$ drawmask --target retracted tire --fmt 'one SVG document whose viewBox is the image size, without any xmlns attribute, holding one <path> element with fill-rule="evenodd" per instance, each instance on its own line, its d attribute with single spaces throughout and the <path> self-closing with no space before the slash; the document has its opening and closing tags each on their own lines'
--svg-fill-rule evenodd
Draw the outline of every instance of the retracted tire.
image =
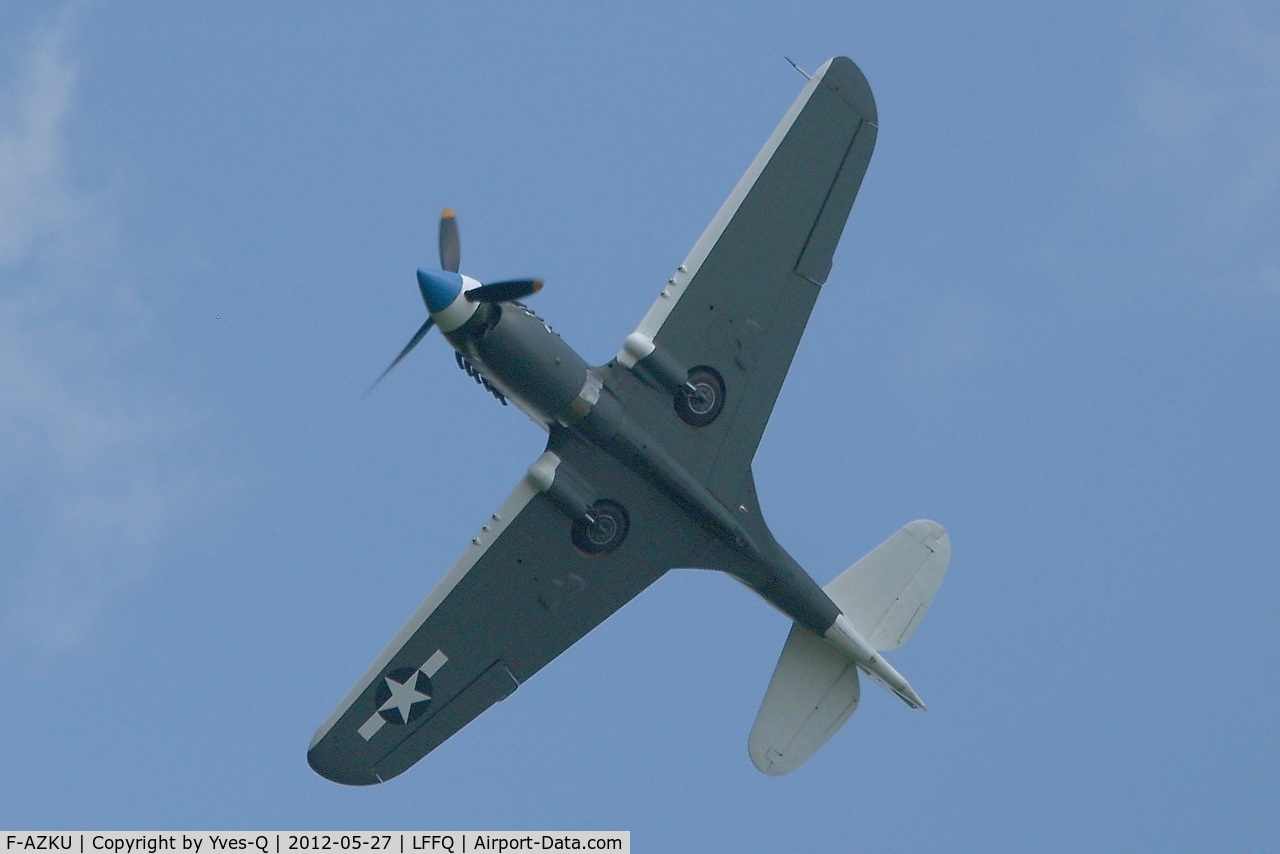
<svg viewBox="0 0 1280 854">
<path fill-rule="evenodd" d="M 698 366 L 689 371 L 687 385 L 676 393 L 674 400 L 675 411 L 682 421 L 694 427 L 702 427 L 714 422 L 723 409 L 725 402 L 725 384 L 720 374 L 712 368 L 705 366 Z"/>
<path fill-rule="evenodd" d="M 583 553 L 592 556 L 606 554 L 616 550 L 625 539 L 629 528 L 629 516 L 620 504 L 606 499 L 595 501 L 588 512 L 590 519 L 584 517 L 573 522 L 571 535 L 574 546 Z"/>
</svg>

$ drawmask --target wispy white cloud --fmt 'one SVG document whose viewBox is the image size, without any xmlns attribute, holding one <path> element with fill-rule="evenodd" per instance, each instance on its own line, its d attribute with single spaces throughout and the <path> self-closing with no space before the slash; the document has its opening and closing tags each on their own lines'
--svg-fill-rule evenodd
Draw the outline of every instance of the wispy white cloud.
<svg viewBox="0 0 1280 854">
<path fill-rule="evenodd" d="M 80 645 L 113 597 L 152 569 L 166 538 L 208 491 L 182 456 L 194 421 L 182 405 L 154 389 L 156 380 L 137 368 L 136 350 L 146 326 L 146 309 L 122 271 L 116 253 L 115 206 L 111 189 L 79 187 L 70 168 L 78 148 L 67 130 L 75 111 L 77 70 L 70 48 L 76 36 L 77 16 L 73 9 L 28 36 L 10 80 L 0 80 L 0 593 L 0 643 L 7 654 L 23 649 L 46 654 Z"/>
<path fill-rule="evenodd" d="M 70 108 L 75 79 L 74 67 L 64 58 L 62 45 L 72 21 L 66 16 L 53 27 L 32 35 L 14 80 L 8 82 L 0 96 L 0 115 L 5 123 L 0 128 L 0 216 L 0 265 L 7 267 L 28 257 L 39 238 L 57 230 L 76 215 L 76 198 L 64 190 L 62 124 Z"/>
<path fill-rule="evenodd" d="M 1280 250 L 1275 241 L 1275 224 L 1280 221 L 1280 18 L 1272 4 L 1217 0 L 1196 0 L 1160 10 L 1174 21 L 1161 40 L 1139 49 L 1132 89 L 1134 121 L 1124 145 L 1125 184 L 1138 192 L 1140 200 L 1177 211 L 1173 220 L 1178 231 L 1168 235 L 1170 244 L 1186 243 L 1215 256 L 1220 270 L 1242 289 L 1275 294 L 1275 271 L 1280 263 Z"/>
</svg>

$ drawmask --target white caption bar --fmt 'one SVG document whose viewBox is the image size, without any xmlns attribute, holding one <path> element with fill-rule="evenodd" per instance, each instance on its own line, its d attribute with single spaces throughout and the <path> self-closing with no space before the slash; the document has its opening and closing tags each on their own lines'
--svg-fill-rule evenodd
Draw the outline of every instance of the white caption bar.
<svg viewBox="0 0 1280 854">
<path fill-rule="evenodd" d="M 388 854 L 414 854 L 418 852 L 444 852 L 456 854 L 507 852 L 576 851 L 620 852 L 630 854 L 630 831 L 509 831 L 325 832 L 209 832 L 177 831 L 99 832 L 85 831 L 54 833 L 0 831 L 0 854 L 24 854 L 28 852 L 56 852 L 60 854 L 159 854 L 163 852 L 184 852 L 188 854 L 310 854 L 314 852 L 381 852 Z"/>
</svg>

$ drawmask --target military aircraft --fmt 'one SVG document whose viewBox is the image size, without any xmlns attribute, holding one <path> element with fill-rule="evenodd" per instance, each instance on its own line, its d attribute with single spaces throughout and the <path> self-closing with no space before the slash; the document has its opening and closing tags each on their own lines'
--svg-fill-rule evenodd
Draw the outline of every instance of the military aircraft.
<svg viewBox="0 0 1280 854">
<path fill-rule="evenodd" d="M 911 522 L 823 588 L 774 539 L 761 514 L 750 465 L 820 289 L 878 136 L 876 106 L 866 79 L 851 60 L 839 56 L 816 71 L 694 247 L 611 362 L 592 368 L 521 300 L 542 287 L 536 279 L 484 284 L 459 272 L 460 248 L 456 218 L 446 209 L 440 224 L 440 268 L 416 273 L 428 317 L 388 371 L 436 326 L 454 349 L 458 365 L 502 402 L 516 405 L 550 434 L 546 448 L 405 625 L 316 733 L 307 754 L 312 769 L 330 780 L 353 785 L 374 784 L 399 775 L 673 568 L 710 568 L 742 581 L 794 622 L 748 740 L 749 757 L 767 775 L 785 774 L 809 759 L 852 714 L 860 699 L 860 670 L 918 709 L 925 705 L 883 654 L 907 641 L 937 592 L 950 558 L 949 538 L 939 524 Z"/>
</svg>

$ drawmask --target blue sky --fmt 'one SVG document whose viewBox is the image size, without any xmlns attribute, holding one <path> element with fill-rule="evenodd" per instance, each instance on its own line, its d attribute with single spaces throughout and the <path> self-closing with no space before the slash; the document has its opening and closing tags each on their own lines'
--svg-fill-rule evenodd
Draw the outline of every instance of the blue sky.
<svg viewBox="0 0 1280 854">
<path fill-rule="evenodd" d="M 1280 94 L 1280 13 L 1261 1 L 1040 7 L 828 3 L 517 7 L 488 4 L 9 3 L 0 8 L 0 697 L 0 825 L 11 828 L 629 828 L 636 850 L 1075 849 L 1082 847 L 1257 848 L 1273 841 L 1280 758 L 1275 730 L 1278 563 L 1271 543 L 1280 521 Z M 876 155 L 755 464 L 762 505 L 778 538 L 823 584 L 909 519 L 936 518 L 952 535 L 953 567 L 922 629 L 892 659 L 930 706 L 921 714 L 869 685 L 856 717 L 809 765 L 781 780 L 758 775 L 745 755 L 747 734 L 788 627 L 784 619 L 718 574 L 674 572 L 401 778 L 366 791 L 335 787 L 305 765 L 308 739 L 541 450 L 542 433 L 474 387 L 433 338 L 364 401 L 360 395 L 423 319 L 412 270 L 435 262 L 434 219 L 448 205 L 460 215 L 464 270 L 482 279 L 544 276 L 536 308 L 591 362 L 615 354 L 804 83 L 782 56 L 811 69 L 836 53 L 858 61 L 876 93 L 881 123 Z"/>
</svg>

